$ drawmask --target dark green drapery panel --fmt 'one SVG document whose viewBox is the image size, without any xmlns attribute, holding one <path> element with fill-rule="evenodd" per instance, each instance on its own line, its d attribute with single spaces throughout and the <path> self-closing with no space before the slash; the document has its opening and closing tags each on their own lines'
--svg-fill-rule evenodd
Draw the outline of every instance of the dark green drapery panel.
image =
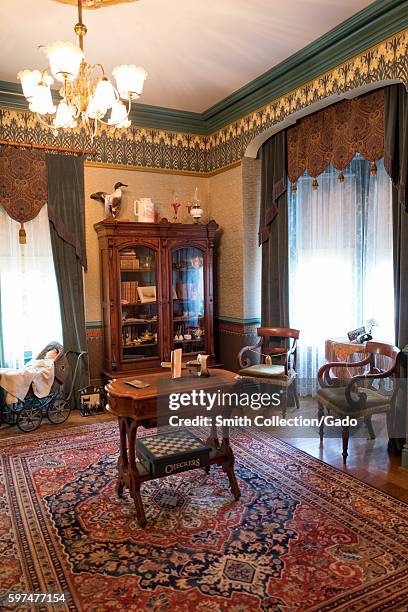
<svg viewBox="0 0 408 612">
<path fill-rule="evenodd" d="M 65 351 L 81 351 L 86 350 L 86 332 L 84 302 L 83 269 L 86 265 L 85 236 L 84 191 L 84 175 L 83 158 L 49 154 L 46 159 L 47 163 L 48 185 L 48 205 L 51 239 L 60 303 L 64 346 Z M 89 384 L 88 361 L 86 357 L 81 361 L 75 386 L 76 390 Z M 70 372 L 72 377 L 76 359 L 69 354 Z"/>
<path fill-rule="evenodd" d="M 393 85 L 384 89 L 385 121 L 385 141 L 384 162 L 387 171 L 392 180 L 393 230 L 395 328 L 395 343 L 402 349 L 408 345 L 408 183 L 408 95 L 403 85 Z M 400 364 L 401 370 L 401 391 L 398 397 L 395 433 L 395 438 L 390 439 L 390 449 L 400 451 L 404 443 L 404 436 L 406 431 L 407 391 L 407 367 L 406 358 L 401 354 Z"/>
<path fill-rule="evenodd" d="M 259 243 L 262 247 L 262 295 L 261 318 L 262 326 L 276 326 L 287 327 L 289 323 L 288 266 L 288 231 L 287 186 L 286 139 L 286 132 L 282 131 L 270 138 L 263 146 L 261 152 L 262 160 L 261 183 L 261 204 L 259 234 Z"/>
<path fill-rule="evenodd" d="M 396 343 L 401 348 L 408 344 L 408 191 L 408 95 L 403 85 L 395 85 L 385 88 L 384 100 L 385 108 L 385 148 L 384 161 L 386 169 L 392 180 L 393 186 L 393 217 L 395 306 L 396 319 L 395 323 Z"/>
</svg>

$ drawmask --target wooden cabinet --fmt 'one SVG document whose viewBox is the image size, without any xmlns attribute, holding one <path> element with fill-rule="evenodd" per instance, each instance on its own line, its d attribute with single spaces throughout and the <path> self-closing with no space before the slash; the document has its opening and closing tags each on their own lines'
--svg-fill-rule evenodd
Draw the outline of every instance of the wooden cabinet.
<svg viewBox="0 0 408 612">
<path fill-rule="evenodd" d="M 157 224 L 132 222 L 108 219 L 94 225 L 98 235 L 100 255 L 102 309 L 104 329 L 104 374 L 109 377 L 158 370 L 162 361 L 169 361 L 172 348 L 182 348 L 185 358 L 192 358 L 200 352 L 214 356 L 213 317 L 213 244 L 218 225 L 212 220 L 207 225 L 171 223 L 165 220 Z"/>
</svg>

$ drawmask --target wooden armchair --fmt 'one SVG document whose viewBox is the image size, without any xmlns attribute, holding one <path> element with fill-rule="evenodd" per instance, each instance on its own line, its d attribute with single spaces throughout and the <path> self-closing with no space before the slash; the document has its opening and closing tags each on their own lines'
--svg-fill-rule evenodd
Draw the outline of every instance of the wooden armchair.
<svg viewBox="0 0 408 612">
<path fill-rule="evenodd" d="M 325 416 L 325 409 L 329 413 L 333 413 L 339 417 L 363 418 L 368 430 L 371 439 L 375 439 L 375 434 L 371 420 L 372 415 L 378 413 L 386 413 L 388 430 L 391 437 L 394 425 L 396 396 L 398 391 L 398 380 L 399 370 L 397 359 L 400 350 L 392 344 L 371 341 L 366 343 L 366 352 L 370 354 L 361 361 L 352 363 L 346 362 L 333 362 L 325 364 L 319 369 L 318 378 L 321 387 L 317 393 L 319 419 Z M 356 369 L 369 366 L 368 372 L 357 374 L 347 381 L 338 378 L 330 375 L 330 370 L 339 368 Z M 343 463 L 346 463 L 348 452 L 349 427 L 343 424 L 342 431 L 343 450 L 342 448 Z M 374 380 L 384 381 L 384 379 L 392 379 L 392 391 L 388 394 L 374 388 Z M 387 357 L 389 362 L 387 369 L 381 369 L 375 365 L 375 356 Z M 321 443 L 323 442 L 324 426 L 323 420 L 319 429 Z"/>
<path fill-rule="evenodd" d="M 289 397 L 290 393 L 298 409 L 299 401 L 296 386 L 297 341 L 301 331 L 291 328 L 269 327 L 261 327 L 256 330 L 259 340 L 256 345 L 243 347 L 238 355 L 239 375 L 244 378 L 257 379 L 281 387 Z M 256 355 L 259 359 L 259 363 L 252 364 Z M 279 363 L 272 363 L 275 359 Z"/>
</svg>

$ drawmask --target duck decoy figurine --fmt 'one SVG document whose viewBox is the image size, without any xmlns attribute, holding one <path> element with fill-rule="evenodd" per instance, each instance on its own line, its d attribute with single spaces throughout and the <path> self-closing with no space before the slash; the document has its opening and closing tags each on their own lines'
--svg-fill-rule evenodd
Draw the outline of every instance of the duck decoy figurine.
<svg viewBox="0 0 408 612">
<path fill-rule="evenodd" d="M 105 212 L 107 216 L 111 215 L 115 219 L 120 210 L 122 197 L 122 187 L 129 187 L 121 182 L 117 182 L 114 186 L 114 191 L 111 195 L 105 192 L 97 192 L 92 194 L 90 198 L 95 200 L 104 204 Z"/>
</svg>

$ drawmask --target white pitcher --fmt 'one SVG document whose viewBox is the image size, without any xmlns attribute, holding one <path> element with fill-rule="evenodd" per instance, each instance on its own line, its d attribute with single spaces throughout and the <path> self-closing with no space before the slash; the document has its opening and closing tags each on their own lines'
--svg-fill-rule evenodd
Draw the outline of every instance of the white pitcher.
<svg viewBox="0 0 408 612">
<path fill-rule="evenodd" d="M 134 213 L 136 218 L 138 222 L 154 223 L 155 219 L 154 208 L 154 204 L 151 198 L 142 198 L 134 201 Z"/>
</svg>

